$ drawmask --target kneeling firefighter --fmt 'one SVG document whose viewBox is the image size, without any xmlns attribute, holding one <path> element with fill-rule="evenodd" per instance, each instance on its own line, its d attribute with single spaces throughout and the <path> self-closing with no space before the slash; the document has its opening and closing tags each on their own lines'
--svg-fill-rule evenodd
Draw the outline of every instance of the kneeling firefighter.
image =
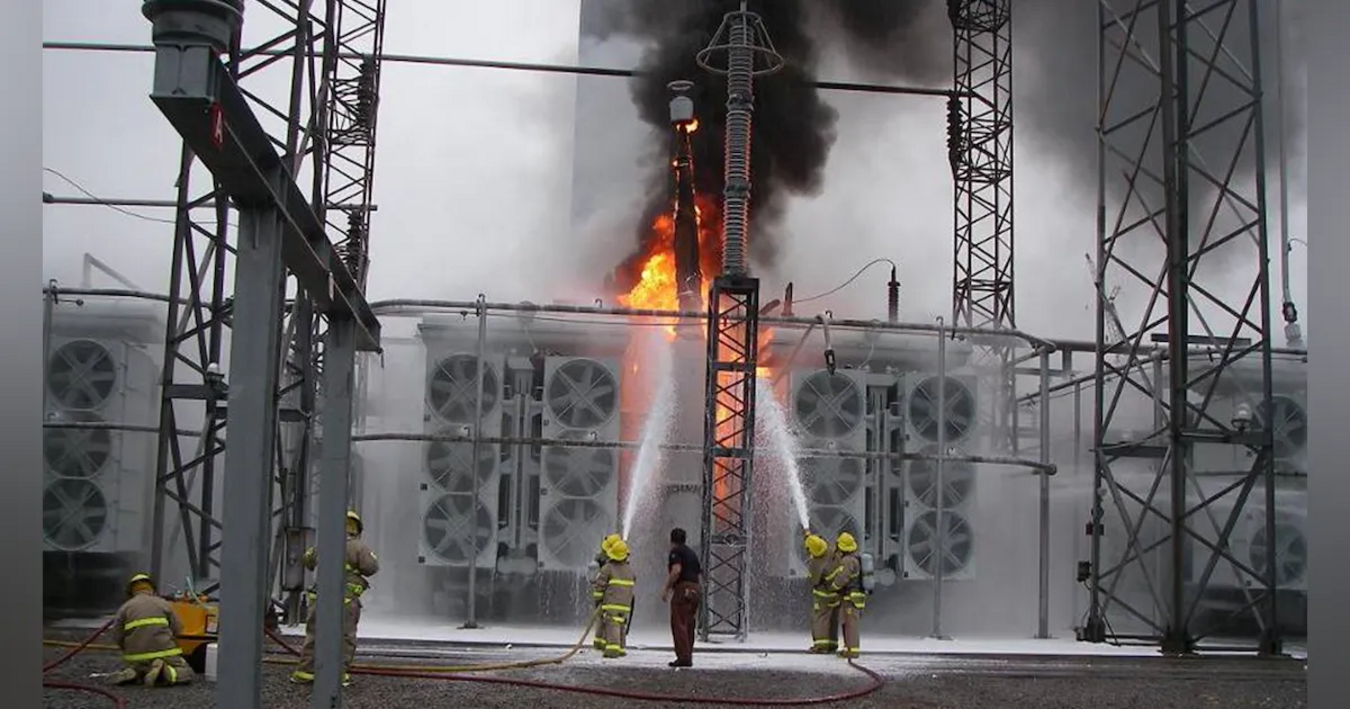
<svg viewBox="0 0 1350 709">
<path fill-rule="evenodd" d="M 612 543 L 621 540 L 620 534 L 610 534 L 601 540 L 600 550 L 594 560 L 596 575 L 590 579 L 593 586 L 600 571 L 609 561 L 609 548 Z M 593 645 L 595 649 L 603 651 L 607 646 L 603 636 L 604 626 L 603 620 L 601 619 L 595 623 Z M 605 589 L 594 589 L 592 593 L 595 608 L 599 609 L 602 603 Z"/>
<path fill-rule="evenodd" d="M 604 658 L 614 658 L 626 655 L 626 636 L 635 593 L 635 574 L 629 562 L 629 548 L 621 538 L 611 542 L 607 549 L 607 563 L 601 568 L 594 581 L 593 592 L 600 594 L 601 638 L 604 642 Z"/>
<path fill-rule="evenodd" d="M 177 643 L 177 637 L 182 631 L 182 625 L 168 601 L 156 595 L 156 588 L 148 574 L 135 574 L 129 581 L 127 587 L 127 599 L 119 609 L 111 627 L 115 642 L 121 651 L 126 667 L 112 677 L 112 682 L 119 685 L 140 682 L 147 686 L 163 686 L 189 683 L 194 674 L 182 656 L 182 649 Z"/>
<path fill-rule="evenodd" d="M 353 511 L 348 511 L 346 518 L 345 578 L 343 644 L 343 669 L 342 682 L 344 686 L 350 684 L 349 669 L 354 660 L 357 643 L 356 635 L 361 613 L 361 597 L 370 587 L 369 577 L 378 573 L 379 567 L 376 555 L 360 538 L 363 532 L 363 524 L 359 515 Z M 309 683 L 314 681 L 313 653 L 314 649 L 317 605 L 317 594 L 312 590 L 307 593 L 308 607 L 305 638 L 298 667 L 291 675 L 291 682 Z M 316 550 L 312 547 L 305 551 L 301 561 L 308 570 L 315 570 L 317 563 Z"/>
<path fill-rule="evenodd" d="M 870 555 L 866 560 L 859 554 L 856 539 L 848 532 L 838 535 L 835 546 L 837 558 L 833 569 L 825 576 L 830 590 L 836 593 L 841 605 L 843 644 L 839 649 L 839 656 L 847 658 L 857 658 L 860 653 L 860 620 L 871 584 Z"/>
<path fill-rule="evenodd" d="M 835 555 L 824 538 L 808 532 L 804 544 L 809 557 L 807 563 L 807 576 L 812 595 L 812 619 L 811 623 L 812 643 L 810 653 L 834 653 L 838 648 L 838 628 L 840 612 L 840 599 L 838 594 L 832 590 L 826 580 L 826 575 L 832 570 L 836 562 Z"/>
</svg>

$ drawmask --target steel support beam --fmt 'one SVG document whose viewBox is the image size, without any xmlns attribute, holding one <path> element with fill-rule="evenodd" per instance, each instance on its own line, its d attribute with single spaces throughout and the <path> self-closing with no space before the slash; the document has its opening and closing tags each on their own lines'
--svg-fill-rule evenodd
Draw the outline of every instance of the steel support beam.
<svg viewBox="0 0 1350 709">
<path fill-rule="evenodd" d="M 224 456 L 226 477 L 220 602 L 231 620 L 220 625 L 217 705 L 245 709 L 261 709 L 263 618 L 269 602 L 265 582 L 269 558 L 266 552 L 271 530 L 271 472 L 273 463 L 276 409 L 274 399 L 278 370 L 279 332 L 276 324 L 283 297 L 281 218 L 274 208 L 242 210 L 235 276 L 236 291 L 230 360 L 229 405 L 232 443 Z"/>
<path fill-rule="evenodd" d="M 948 148 L 955 193 L 955 228 L 952 306 L 952 324 L 999 330 L 1016 328 L 1014 286 L 1012 43 L 1010 13 L 1011 0 L 948 0 L 949 18 L 953 28 L 954 86 L 948 101 Z M 992 426 L 989 431 L 996 450 L 1014 450 L 1013 398 L 1012 344 L 1002 340 L 979 342 L 983 365 L 997 369 L 995 395 L 988 398 L 989 407 L 982 415 Z"/>
<path fill-rule="evenodd" d="M 345 513 L 349 506 L 349 485 L 355 358 L 355 328 L 350 320 L 334 319 L 328 324 L 324 373 L 325 421 L 320 471 L 323 486 L 319 495 L 319 517 L 316 549 L 318 557 L 315 665 L 315 677 L 311 699 L 312 709 L 334 709 L 341 706 L 342 644 L 345 586 Z"/>
<path fill-rule="evenodd" d="M 700 543 L 704 575 L 704 598 L 700 608 L 700 636 L 706 641 L 711 635 L 731 635 L 742 641 L 748 632 L 749 558 L 751 525 L 750 494 L 752 480 L 758 340 L 759 281 L 750 277 L 721 276 L 715 279 L 708 298 L 707 367 L 705 381 L 705 405 L 703 495 Z"/>
<path fill-rule="evenodd" d="M 1097 276 L 1099 295 L 1121 286 L 1114 303 L 1098 296 L 1094 484 L 1089 617 L 1083 635 L 1094 642 L 1125 635 L 1151 638 L 1169 654 L 1185 654 L 1240 616 L 1254 619 L 1261 630 L 1260 652 L 1279 653 L 1276 558 L 1274 435 L 1282 423 L 1271 416 L 1271 327 L 1258 15 L 1256 0 L 1220 0 L 1200 6 L 1178 0 L 1103 0 L 1099 5 L 1099 187 Z M 1239 522 L 1254 514 L 1246 508 L 1257 491 L 1264 493 L 1263 558 L 1234 554 L 1230 544 Z M 1231 572 L 1242 607 L 1235 613 L 1204 613 L 1216 567 Z M 1215 474 L 1199 468 L 1202 450 L 1243 450 L 1248 467 Z M 1150 430 L 1130 432 L 1129 409 L 1157 411 Z M 1249 405 L 1255 420 L 1244 421 L 1236 412 Z M 1208 343 L 1208 353 L 1196 354 L 1195 341 Z M 1163 359 L 1151 351 L 1155 344 L 1166 345 Z"/>
</svg>

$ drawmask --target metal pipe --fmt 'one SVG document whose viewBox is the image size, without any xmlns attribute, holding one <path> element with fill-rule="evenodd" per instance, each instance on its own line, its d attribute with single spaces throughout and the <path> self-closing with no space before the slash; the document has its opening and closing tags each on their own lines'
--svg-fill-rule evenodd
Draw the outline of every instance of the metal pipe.
<svg viewBox="0 0 1350 709">
<path fill-rule="evenodd" d="M 1046 639 L 1050 637 L 1049 630 L 1050 556 L 1050 532 L 1051 520 L 1050 497 L 1050 481 L 1048 476 L 1040 476 L 1039 521 L 1039 556 L 1038 623 L 1037 638 Z M 1050 443 L 1050 399 L 1048 394 L 1049 384 L 1050 354 L 1043 351 L 1041 355 L 1040 387 L 1041 397 L 1039 408 L 1040 429 L 1039 434 L 1040 447 L 1039 456 L 1041 462 L 1049 464 L 1051 458 Z"/>
<path fill-rule="evenodd" d="M 1005 340 L 1020 340 L 1032 347 L 1046 347 L 1058 352 L 1056 343 L 1016 329 L 999 329 L 952 326 L 943 327 L 922 323 L 892 323 L 875 320 L 845 319 L 831 319 L 831 326 L 836 328 L 885 331 L 937 335 L 940 331 L 952 336 L 966 336 Z M 572 314 L 608 315 L 617 316 L 708 320 L 708 312 L 578 305 L 488 302 L 485 311 Z M 479 307 L 477 301 L 456 301 L 413 299 L 395 299 L 371 302 L 371 309 L 378 315 L 394 315 L 403 312 L 420 313 L 437 310 L 472 312 Z M 808 326 L 819 321 L 818 317 L 763 316 L 758 318 L 761 324 Z"/>
<path fill-rule="evenodd" d="M 551 438 L 539 436 L 482 436 L 481 441 L 486 444 L 503 445 L 523 445 L 568 448 L 589 448 L 635 450 L 643 445 L 635 441 L 610 441 Z M 796 452 L 802 458 L 838 458 L 885 459 L 907 461 L 936 461 L 939 456 L 916 453 L 890 453 L 837 449 L 802 449 Z M 427 441 L 472 442 L 473 435 L 400 432 L 377 432 L 353 435 L 353 442 L 423 442 Z M 1057 465 L 1010 457 L 965 454 L 945 456 L 947 460 L 983 465 L 994 465 L 1029 468 L 1038 474 L 1057 475 Z M 659 449 L 669 451 L 696 452 L 703 450 L 702 445 L 668 443 L 660 445 Z M 71 428 L 105 428 L 108 424 L 62 423 L 48 426 Z M 753 453 L 767 455 L 776 454 L 772 449 L 753 448 Z"/>
<path fill-rule="evenodd" d="M 1072 475 L 1075 483 L 1082 478 L 1081 462 L 1082 442 L 1082 385 L 1078 384 L 1074 386 L 1073 401 L 1073 436 Z M 1071 535 L 1074 540 L 1075 561 L 1083 559 L 1082 536 L 1075 532 Z M 1081 618 L 1079 599 L 1076 586 L 1069 595 L 1073 600 L 1074 618 Z"/>
<path fill-rule="evenodd" d="M 936 557 L 934 566 L 932 637 L 936 639 L 943 639 L 941 628 L 943 579 L 946 556 L 946 541 L 944 511 L 945 485 L 944 474 L 947 455 L 946 446 L 946 337 L 941 332 L 944 320 L 940 315 L 936 320 L 939 330 L 938 359 L 938 368 L 940 380 L 937 399 L 937 453 L 935 467 L 935 482 L 936 488 L 935 509 L 936 525 L 934 545 Z"/>
<path fill-rule="evenodd" d="M 1278 146 L 1278 166 L 1280 230 L 1280 269 L 1282 289 L 1282 310 L 1286 323 L 1286 339 L 1289 346 L 1302 345 L 1302 339 L 1298 324 L 1297 309 L 1293 300 L 1290 276 L 1290 253 L 1292 246 L 1289 226 L 1288 171 L 1286 147 L 1285 122 L 1287 107 L 1284 91 L 1285 86 L 1283 36 L 1284 0 L 1274 0 L 1275 15 L 1274 24 L 1276 100 L 1277 108 L 1274 112 Z"/>
<path fill-rule="evenodd" d="M 509 70 L 532 72 L 629 78 L 646 74 L 638 70 L 536 63 L 511 62 L 401 54 L 381 54 L 381 62 Z M 948 89 L 817 80 L 801 83 L 821 90 L 936 97 L 943 98 L 954 95 L 968 95 Z M 153 46 L 118 43 L 53 41 L 43 43 L 43 49 L 123 53 L 154 52 Z M 245 56 L 275 56 L 289 54 L 286 50 L 245 50 Z M 343 51 L 337 55 L 343 59 L 363 59 L 362 55 Z"/>
<path fill-rule="evenodd" d="M 472 431 L 472 451 L 470 461 L 470 471 L 473 482 L 473 496 L 469 514 L 476 519 L 476 511 L 480 498 L 480 480 L 477 467 L 480 459 L 482 442 L 483 408 L 487 327 L 486 306 L 486 295 L 480 294 L 476 303 L 477 307 L 478 322 L 476 356 L 476 384 L 475 419 Z M 477 545 L 478 529 L 471 530 L 467 588 L 466 619 L 462 629 L 476 629 L 476 600 L 479 550 Z"/>
</svg>

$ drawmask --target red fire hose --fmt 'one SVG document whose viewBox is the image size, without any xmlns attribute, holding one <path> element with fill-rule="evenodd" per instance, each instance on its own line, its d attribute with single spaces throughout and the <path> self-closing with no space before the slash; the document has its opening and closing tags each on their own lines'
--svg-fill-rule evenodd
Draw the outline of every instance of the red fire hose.
<svg viewBox="0 0 1350 709">
<path fill-rule="evenodd" d="M 563 684 L 544 681 L 430 672 L 418 672 L 399 669 L 352 668 L 354 674 L 397 677 L 415 679 L 455 681 L 502 685 L 626 699 L 633 701 L 752 706 L 812 706 L 856 699 L 872 694 L 885 684 L 885 679 L 872 670 L 849 660 L 849 666 L 869 677 L 868 684 L 855 690 L 830 695 L 806 698 L 723 698 L 683 696 Z M 120 709 L 126 707 L 125 700 L 106 690 L 86 685 L 44 680 L 43 687 L 97 694 L 109 699 Z M 111 620 L 86 639 L 43 668 L 44 674 L 63 664 L 87 648 L 112 625 Z M 301 653 L 272 630 L 265 628 L 265 633 L 287 653 L 297 656 Z"/>
<path fill-rule="evenodd" d="M 100 695 L 110 700 L 119 709 L 125 709 L 126 705 L 125 700 L 109 691 L 98 687 L 55 681 L 44 680 L 42 684 L 44 688 L 82 692 Z"/>
<path fill-rule="evenodd" d="M 127 706 L 124 699 L 102 688 L 86 685 L 44 679 L 42 684 L 44 688 L 82 692 L 100 695 L 110 700 L 119 709 L 123 709 Z M 63 664 L 84 650 L 112 626 L 113 620 L 109 620 L 86 639 L 43 667 L 43 675 Z"/>
<path fill-rule="evenodd" d="M 842 693 L 808 698 L 721 698 L 684 696 L 562 684 L 543 681 L 457 674 L 369 668 L 351 668 L 353 674 L 434 680 L 443 680 L 512 686 L 627 699 L 632 701 L 751 706 L 812 706 L 856 699 L 872 694 L 886 684 L 884 678 L 872 670 L 850 660 L 849 666 L 865 674 L 870 680 L 868 684 L 858 689 Z M 301 654 L 278 634 L 268 629 L 266 634 L 288 653 L 297 656 Z"/>
</svg>

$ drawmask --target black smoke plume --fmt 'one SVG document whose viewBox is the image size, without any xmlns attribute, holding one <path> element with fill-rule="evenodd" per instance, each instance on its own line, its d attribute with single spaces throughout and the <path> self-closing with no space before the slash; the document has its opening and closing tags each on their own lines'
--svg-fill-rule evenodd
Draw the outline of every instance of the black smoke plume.
<svg viewBox="0 0 1350 709">
<path fill-rule="evenodd" d="M 752 0 L 750 8 L 760 14 L 788 69 L 757 82 L 752 171 L 753 179 L 751 253 L 761 263 L 772 264 L 774 227 L 786 194 L 814 194 L 822 188 L 822 173 L 835 137 L 836 113 L 815 90 L 800 83 L 815 78 L 817 54 L 822 46 L 840 50 L 860 79 L 948 87 L 952 79 L 952 33 L 946 0 Z M 1019 134 L 1056 156 L 1085 190 L 1068 198 L 1083 203 L 1097 182 L 1097 3 L 1056 0 L 1015 0 L 1013 18 L 1015 116 Z M 693 145 L 701 193 L 721 196 L 725 82 L 700 70 L 693 57 L 708 43 L 725 13 L 740 5 L 738 0 L 589 0 L 595 13 L 585 32 L 600 39 L 615 33 L 646 41 L 648 49 L 639 69 L 647 73 L 632 80 L 632 94 L 642 119 L 659 131 L 668 131 L 666 83 L 676 78 L 697 81 L 696 104 L 702 126 Z M 1226 32 L 1225 41 L 1249 68 L 1248 21 L 1244 2 L 1224 29 L 1222 13 L 1213 13 L 1212 32 Z M 1210 172 L 1225 173 L 1240 127 L 1231 121 L 1196 143 L 1215 155 Z M 669 207 L 669 179 L 661 159 L 648 187 L 648 210 L 638 228 L 640 244 L 654 216 Z M 1113 89 L 1122 102 L 1141 106 L 1158 86 L 1137 71 Z M 1266 81 L 1273 81 L 1273 14 L 1264 6 L 1260 29 Z M 1243 98 L 1235 87 L 1219 79 L 1209 83 L 1210 106 L 1231 107 Z M 1266 83 L 1266 157 L 1273 168 L 1276 151 L 1273 87 Z M 1192 221 L 1203 220 L 1214 204 L 1213 190 L 1193 189 L 1190 195 Z M 1283 130 L 1291 143 L 1303 134 L 1303 110 L 1288 110 Z M 1235 179 L 1252 175 L 1254 154 L 1250 149 L 1236 164 Z M 1288 81 L 1288 104 L 1301 106 L 1306 91 L 1298 81 Z M 1285 36 L 1298 34 L 1298 16 L 1290 11 Z M 1303 71 L 1303 62 L 1294 59 L 1286 68 L 1287 76 Z M 942 129 L 935 126 L 933 140 L 944 140 Z M 658 154 L 667 152 L 665 141 L 656 141 Z"/>
<path fill-rule="evenodd" d="M 775 258 L 773 227 L 780 221 L 786 194 L 807 195 L 820 191 L 827 157 L 835 139 L 836 112 L 824 102 L 812 86 L 817 48 L 805 31 L 807 0 L 763 0 L 751 3 L 751 9 L 760 14 L 770 38 L 787 63 L 782 71 L 756 82 L 754 124 L 751 161 L 752 176 L 750 254 L 758 262 L 772 264 Z M 709 44 L 727 12 L 739 8 L 739 0 L 612 0 L 602 3 L 600 21 L 588 29 L 599 38 L 616 33 L 644 40 L 648 44 L 630 87 L 640 118 L 662 136 L 670 135 L 668 82 L 684 78 L 697 84 L 692 94 L 700 127 L 693 137 L 692 146 L 698 193 L 719 198 L 722 192 L 726 93 L 725 80 L 700 69 L 695 56 Z M 647 206 L 638 227 L 638 249 L 627 266 L 647 255 L 641 250 L 655 216 L 670 209 L 671 197 L 667 140 L 654 140 L 658 158 L 647 186 Z M 621 274 L 635 270 L 622 267 Z"/>
</svg>

